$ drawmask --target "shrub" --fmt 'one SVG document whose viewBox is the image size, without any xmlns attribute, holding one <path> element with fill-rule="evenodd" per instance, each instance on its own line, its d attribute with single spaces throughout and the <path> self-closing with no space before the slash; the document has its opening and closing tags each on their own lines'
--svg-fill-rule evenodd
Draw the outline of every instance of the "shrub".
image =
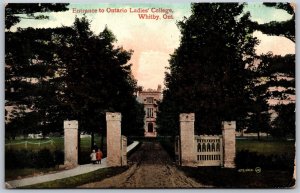
<svg viewBox="0 0 300 193">
<path fill-rule="evenodd" d="M 16 150 L 18 151 L 11 150 L 7 150 L 5 154 L 5 168 L 9 169 L 26 168 L 46 168 L 53 167 L 56 165 L 63 163 L 64 159 L 64 154 L 62 151 L 58 150 L 52 152 L 48 149 L 43 149 L 37 152 L 31 150 L 27 150 L 23 149 L 21 150 Z"/>
<path fill-rule="evenodd" d="M 17 159 L 17 155 L 11 150 L 7 150 L 9 151 L 6 151 L 5 156 L 5 167 L 8 168 L 14 168 L 15 164 L 16 165 L 15 163 Z"/>
<path fill-rule="evenodd" d="M 64 152 L 60 150 L 55 150 L 54 153 L 54 161 L 55 165 L 63 164 L 64 162 Z"/>
<path fill-rule="evenodd" d="M 235 163 L 238 169 L 239 168 L 250 168 L 261 167 L 262 169 L 277 170 L 293 170 L 294 162 L 293 158 L 290 157 L 286 155 L 269 155 L 267 156 L 259 154 L 256 152 L 250 152 L 247 150 L 243 150 L 236 153 Z"/>
<path fill-rule="evenodd" d="M 49 149 L 44 149 L 40 150 L 37 154 L 36 159 L 36 166 L 39 168 L 44 168 L 53 167 L 55 165 L 54 162 L 54 156 L 50 151 Z"/>
</svg>

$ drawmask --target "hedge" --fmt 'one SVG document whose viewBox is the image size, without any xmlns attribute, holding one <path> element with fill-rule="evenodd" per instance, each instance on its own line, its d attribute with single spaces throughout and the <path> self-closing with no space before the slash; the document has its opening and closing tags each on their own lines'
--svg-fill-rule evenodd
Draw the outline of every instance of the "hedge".
<svg viewBox="0 0 300 193">
<path fill-rule="evenodd" d="M 63 164 L 64 160 L 64 152 L 59 150 L 54 150 L 56 151 L 52 152 L 48 149 L 42 149 L 36 152 L 36 151 L 21 149 L 23 150 L 7 150 L 5 153 L 5 168 L 7 169 L 28 168 L 48 168 L 56 166 L 56 165 Z"/>
<path fill-rule="evenodd" d="M 293 158 L 290 157 L 292 156 L 284 155 L 265 155 L 259 154 L 256 152 L 250 152 L 247 150 L 244 150 L 237 152 L 235 160 L 236 166 L 238 168 L 254 168 L 259 167 L 266 170 L 293 170 L 294 166 L 294 162 Z"/>
</svg>

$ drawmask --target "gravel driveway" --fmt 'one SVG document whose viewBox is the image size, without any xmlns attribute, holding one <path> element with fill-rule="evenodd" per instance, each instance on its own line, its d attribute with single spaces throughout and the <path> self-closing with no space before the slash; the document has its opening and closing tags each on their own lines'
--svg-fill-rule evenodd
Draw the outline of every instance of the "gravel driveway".
<svg viewBox="0 0 300 193">
<path fill-rule="evenodd" d="M 179 171 L 174 165 L 166 151 L 162 148 L 159 142 L 143 142 L 137 151 L 130 156 L 128 160 L 129 165 L 129 169 L 123 173 L 113 177 L 105 179 L 101 181 L 87 184 L 81 186 L 78 188 L 200 188 L 207 187 L 198 183 L 192 179 L 184 175 L 183 172 Z"/>
</svg>

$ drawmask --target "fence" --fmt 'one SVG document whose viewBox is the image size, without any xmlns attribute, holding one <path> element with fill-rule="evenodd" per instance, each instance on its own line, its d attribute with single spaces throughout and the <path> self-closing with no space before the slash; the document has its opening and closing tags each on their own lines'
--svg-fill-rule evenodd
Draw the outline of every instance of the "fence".
<svg viewBox="0 0 300 193">
<path fill-rule="evenodd" d="M 39 147 L 41 147 L 41 145 L 47 144 L 51 143 L 49 144 L 54 145 L 55 142 L 52 140 L 48 140 L 50 141 L 40 142 L 36 142 L 38 143 L 27 141 L 25 141 L 17 143 L 9 143 L 5 144 L 6 147 L 11 148 L 13 146 L 19 145 L 20 146 L 21 144 L 21 147 L 24 143 L 24 148 L 27 149 L 28 147 L 28 145 L 32 145 L 36 146 L 37 145 Z"/>
</svg>

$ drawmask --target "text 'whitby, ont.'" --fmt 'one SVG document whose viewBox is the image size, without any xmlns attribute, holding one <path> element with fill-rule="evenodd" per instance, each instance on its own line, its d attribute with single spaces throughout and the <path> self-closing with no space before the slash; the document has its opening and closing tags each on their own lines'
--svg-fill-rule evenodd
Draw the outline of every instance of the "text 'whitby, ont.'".
<svg viewBox="0 0 300 193">
<path fill-rule="evenodd" d="M 71 11 L 75 14 L 87 14 L 92 13 L 90 14 L 101 13 L 109 13 L 113 14 L 126 13 L 137 14 L 138 18 L 141 19 L 151 20 L 170 19 L 174 19 L 173 14 L 173 10 L 169 8 L 104 8 L 86 9 L 72 8 Z"/>
</svg>

